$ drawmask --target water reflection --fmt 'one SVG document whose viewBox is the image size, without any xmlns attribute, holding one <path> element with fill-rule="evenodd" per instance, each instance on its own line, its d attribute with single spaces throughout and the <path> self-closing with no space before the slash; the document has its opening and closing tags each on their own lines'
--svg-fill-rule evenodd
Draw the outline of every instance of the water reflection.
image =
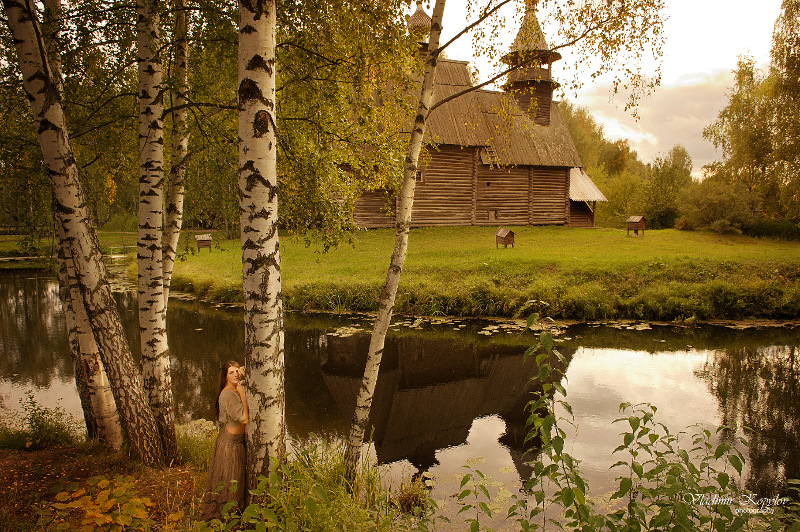
<svg viewBox="0 0 800 532">
<path fill-rule="evenodd" d="M 800 476 L 800 414 L 798 345 L 800 328 L 765 328 L 740 331 L 722 327 L 628 329 L 623 326 L 580 325 L 567 328 L 558 345 L 569 361 L 566 386 L 579 430 L 570 452 L 582 461 L 593 486 L 602 492 L 610 488 L 615 474 L 607 469 L 617 458 L 609 453 L 620 443 L 619 429 L 611 424 L 620 402 L 650 402 L 658 406 L 660 419 L 676 431 L 696 422 L 713 430 L 723 424 L 752 427 L 748 488 L 764 496 L 780 493 L 783 479 Z M 525 432 L 523 406 L 529 398 L 534 365 L 522 363 L 522 354 L 534 337 L 500 330 L 491 336 L 476 334 L 484 324 L 461 322 L 435 325 L 395 327 L 389 336 L 372 409 L 374 451 L 381 462 L 412 465 L 414 472 L 432 470 L 442 482 L 442 493 L 452 493 L 458 485 L 460 467 L 472 456 L 481 455 L 487 459 L 486 471 L 507 482 L 517 483 L 531 474 L 521 457 Z M 287 428 L 294 437 L 304 438 L 312 432 L 336 438 L 346 435 L 367 351 L 370 319 L 289 314 L 286 319 L 286 360 Z M 39 400 L 47 405 L 62 396 L 64 408 L 79 413 L 62 312 L 54 281 L 34 274 L 4 274 L 0 274 L 0 395 L 6 408 L 16 408 L 15 399 L 34 388 Z M 176 419 L 212 418 L 219 364 L 228 359 L 242 359 L 244 333 L 240 312 L 174 300 L 170 302 L 168 333 L 170 338 Z M 136 306 L 130 294 L 118 294 L 121 313 L 134 352 L 138 351 Z M 499 475 L 488 466 L 510 470 Z"/>
<path fill-rule="evenodd" d="M 800 478 L 800 381 L 800 354 L 796 343 L 792 345 L 733 348 L 720 352 L 696 374 L 706 381 L 710 390 L 719 400 L 722 424 L 738 429 L 750 428 L 749 471 L 747 487 L 756 493 L 778 493 L 784 486 L 787 479 Z"/>
</svg>

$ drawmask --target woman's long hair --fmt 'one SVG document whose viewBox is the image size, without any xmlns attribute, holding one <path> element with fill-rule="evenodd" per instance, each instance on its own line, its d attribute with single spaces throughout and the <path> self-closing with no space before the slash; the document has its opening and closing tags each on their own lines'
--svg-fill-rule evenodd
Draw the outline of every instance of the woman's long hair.
<svg viewBox="0 0 800 532">
<path fill-rule="evenodd" d="M 239 368 L 240 364 L 237 362 L 232 360 L 228 360 L 221 368 L 219 390 L 214 402 L 214 406 L 216 415 L 215 420 L 219 420 L 219 397 L 221 393 L 227 384 L 227 375 L 229 367 L 234 367 Z"/>
</svg>

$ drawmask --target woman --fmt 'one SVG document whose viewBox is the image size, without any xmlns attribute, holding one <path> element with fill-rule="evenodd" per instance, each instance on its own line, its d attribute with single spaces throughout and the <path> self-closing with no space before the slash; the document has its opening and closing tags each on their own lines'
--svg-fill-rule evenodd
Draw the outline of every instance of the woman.
<svg viewBox="0 0 800 532">
<path fill-rule="evenodd" d="M 236 361 L 229 361 L 221 368 L 220 389 L 215 406 L 218 420 L 222 425 L 216 443 L 209 470 L 206 492 L 203 503 L 202 516 L 204 520 L 221 517 L 222 509 L 228 501 L 236 501 L 240 511 L 244 509 L 246 488 L 245 467 L 245 425 L 248 421 L 248 408 L 244 388 L 240 383 L 244 370 Z M 224 483 L 221 491 L 214 493 L 220 483 Z M 232 491 L 232 480 L 236 480 L 236 489 Z"/>
</svg>

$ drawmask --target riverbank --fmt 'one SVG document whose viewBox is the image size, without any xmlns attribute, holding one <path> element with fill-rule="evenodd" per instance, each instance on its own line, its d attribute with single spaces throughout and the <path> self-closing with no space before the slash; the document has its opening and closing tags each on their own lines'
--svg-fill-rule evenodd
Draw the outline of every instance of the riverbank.
<svg viewBox="0 0 800 532">
<path fill-rule="evenodd" d="M 413 229 L 395 308 L 397 315 L 516 318 L 535 312 L 561 320 L 583 321 L 606 320 L 689 321 L 800 320 L 800 242 L 755 239 L 743 236 L 669 230 L 648 231 L 641 237 L 628 236 L 624 230 L 551 227 L 514 227 L 515 247 L 495 247 L 494 227 L 445 227 Z M 285 235 L 281 242 L 283 308 L 296 311 L 375 312 L 393 244 L 393 229 L 356 231 L 351 242 L 326 252 Z M 219 240 L 215 233 L 213 248 L 198 251 L 190 234 L 183 234 L 172 289 L 212 303 L 241 304 L 241 252 L 238 240 Z M 135 234 L 101 232 L 100 240 L 109 250 L 132 244 Z M 129 276 L 135 280 L 135 263 L 130 263 Z"/>
<path fill-rule="evenodd" d="M 536 312 L 562 320 L 586 321 L 627 319 L 656 321 L 793 320 L 800 317 L 800 243 L 671 230 L 647 232 L 643 237 L 628 237 L 625 231 L 609 229 L 592 230 L 554 227 L 514 227 L 516 246 L 496 248 L 493 227 L 418 228 L 411 231 L 408 255 L 395 308 L 398 314 L 436 316 L 513 318 Z M 351 243 L 326 252 L 285 237 L 281 243 L 284 308 L 298 311 L 375 312 L 393 244 L 393 230 L 357 231 Z M 238 241 L 221 241 L 212 249 L 187 254 L 176 265 L 172 288 L 213 302 L 241 303 L 241 254 Z"/>
</svg>

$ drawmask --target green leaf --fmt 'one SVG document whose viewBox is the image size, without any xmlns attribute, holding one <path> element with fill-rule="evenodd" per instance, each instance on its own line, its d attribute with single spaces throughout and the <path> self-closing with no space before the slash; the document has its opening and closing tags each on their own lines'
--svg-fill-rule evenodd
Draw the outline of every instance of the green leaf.
<svg viewBox="0 0 800 532">
<path fill-rule="evenodd" d="M 552 439 L 552 443 L 553 447 L 558 455 L 561 455 L 563 450 L 564 444 L 564 439 L 559 436 L 557 436 Z"/>
<path fill-rule="evenodd" d="M 561 493 L 561 500 L 565 508 L 571 506 L 574 501 L 575 495 L 572 489 L 568 488 L 564 488 Z"/>
<path fill-rule="evenodd" d="M 531 327 L 539 321 L 539 314 L 537 313 L 532 313 L 527 319 L 527 328 Z"/>
<path fill-rule="evenodd" d="M 635 431 L 639 428 L 640 424 L 640 420 L 637 416 L 632 416 L 628 418 L 629 423 L 633 431 Z"/>
<path fill-rule="evenodd" d="M 627 447 L 633 442 L 634 438 L 634 437 L 633 433 L 627 432 L 624 435 L 624 446 Z"/>
<path fill-rule="evenodd" d="M 630 478 L 625 477 L 620 480 L 620 486 L 618 491 L 611 496 L 611 500 L 623 497 L 629 492 L 632 486 L 632 482 Z"/>
<path fill-rule="evenodd" d="M 311 516 L 314 517 L 317 511 L 317 507 L 316 500 L 312 497 L 308 497 L 305 502 L 305 505 L 306 509 Z"/>
<path fill-rule="evenodd" d="M 552 350 L 554 345 L 554 341 L 551 333 L 547 332 L 543 332 L 540 336 L 540 341 L 543 347 L 548 353 Z"/>
<path fill-rule="evenodd" d="M 642 478 L 643 474 L 643 466 L 639 463 L 635 461 L 632 461 L 631 466 L 632 470 L 637 474 L 638 478 Z"/>
<path fill-rule="evenodd" d="M 549 376 L 551 372 L 551 367 L 547 364 L 543 364 L 545 365 L 540 366 L 537 377 L 539 380 L 544 381 Z"/>
<path fill-rule="evenodd" d="M 465 474 L 461 481 L 460 488 L 462 488 L 471 480 L 472 476 L 471 474 Z"/>
<path fill-rule="evenodd" d="M 729 477 L 726 473 L 722 472 L 720 472 L 717 476 L 717 480 L 721 490 L 725 490 L 729 483 Z"/>
<path fill-rule="evenodd" d="M 492 517 L 492 513 L 490 509 L 486 503 L 484 502 L 480 502 L 479 505 L 479 509 L 490 518 Z"/>
<path fill-rule="evenodd" d="M 328 495 L 324 489 L 318 484 L 313 486 L 312 493 L 321 501 L 327 504 L 329 501 Z"/>
<path fill-rule="evenodd" d="M 741 476 L 743 466 L 742 462 L 738 456 L 734 455 L 728 455 L 728 460 L 737 471 Z"/>
<path fill-rule="evenodd" d="M 715 452 L 715 459 L 719 459 L 722 455 L 728 451 L 730 447 L 729 444 L 722 442 L 717 448 Z"/>
</svg>

